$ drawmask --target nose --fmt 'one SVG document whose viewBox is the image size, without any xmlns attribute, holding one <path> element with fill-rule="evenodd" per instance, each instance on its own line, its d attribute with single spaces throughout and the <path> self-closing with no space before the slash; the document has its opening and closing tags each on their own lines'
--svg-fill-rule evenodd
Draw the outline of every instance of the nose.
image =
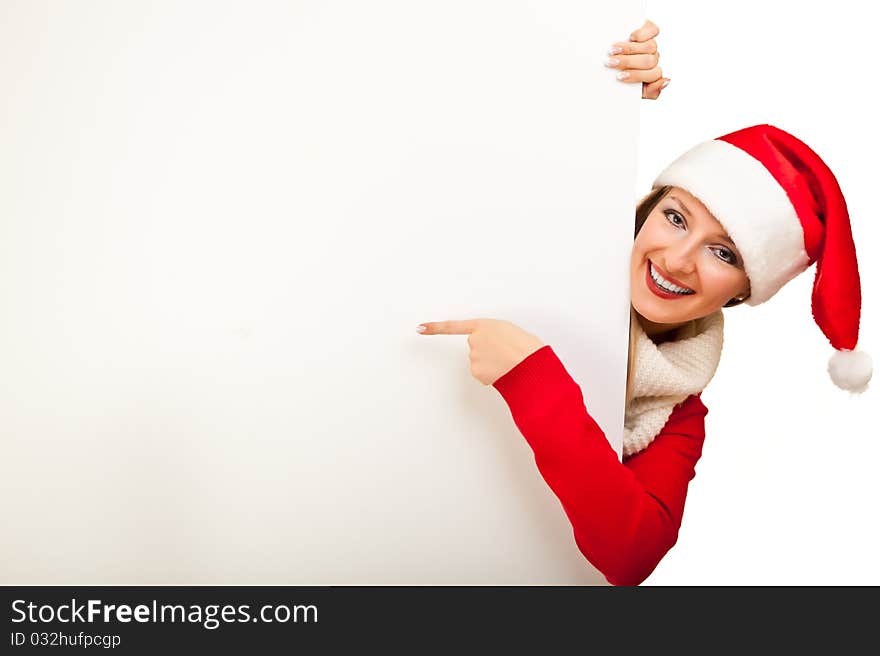
<svg viewBox="0 0 880 656">
<path fill-rule="evenodd" d="M 691 239 L 683 239 L 671 245 L 666 250 L 665 257 L 665 261 L 661 264 L 671 276 L 675 277 L 685 283 L 688 277 L 692 275 L 695 270 L 697 253 L 700 246 L 697 240 Z"/>
</svg>

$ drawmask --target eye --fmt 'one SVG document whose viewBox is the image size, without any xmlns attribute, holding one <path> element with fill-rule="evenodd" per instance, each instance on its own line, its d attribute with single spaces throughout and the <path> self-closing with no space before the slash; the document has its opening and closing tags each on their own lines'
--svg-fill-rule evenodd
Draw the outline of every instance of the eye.
<svg viewBox="0 0 880 656">
<path fill-rule="evenodd" d="M 735 254 L 728 249 L 721 247 L 716 248 L 712 248 L 713 252 L 720 253 L 722 254 L 721 259 L 725 262 L 734 266 L 738 264 L 738 260 Z"/>
<path fill-rule="evenodd" d="M 682 227 L 686 226 L 686 222 L 680 214 L 672 210 L 665 210 L 664 212 L 669 222 L 678 227 Z M 674 221 L 675 217 L 681 221 L 680 225 Z"/>
</svg>

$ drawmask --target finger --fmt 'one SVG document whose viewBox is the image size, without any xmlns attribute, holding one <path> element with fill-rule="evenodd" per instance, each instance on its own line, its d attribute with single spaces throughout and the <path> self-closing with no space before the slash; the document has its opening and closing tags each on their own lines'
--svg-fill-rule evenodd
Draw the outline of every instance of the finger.
<svg viewBox="0 0 880 656">
<path fill-rule="evenodd" d="M 643 26 L 631 33 L 630 37 L 630 41 L 642 42 L 655 37 L 659 34 L 659 27 L 650 20 L 646 20 Z"/>
<path fill-rule="evenodd" d="M 609 55 L 614 55 L 621 54 L 625 55 L 638 54 L 652 54 L 657 52 L 657 42 L 653 39 L 643 42 L 615 42 L 609 50 Z"/>
<path fill-rule="evenodd" d="M 472 333 L 476 328 L 477 320 L 459 320 L 455 321 L 427 322 L 420 324 L 419 328 L 424 325 L 424 330 L 416 330 L 424 335 L 449 334 L 455 334 L 459 335 Z"/>
<path fill-rule="evenodd" d="M 646 71 L 642 70 L 631 70 L 621 71 L 617 73 L 617 78 L 622 81 L 628 83 L 634 83 L 638 82 L 645 83 L 652 83 L 662 78 L 662 70 L 660 67 Z"/>
<path fill-rule="evenodd" d="M 606 59 L 605 65 L 611 68 L 616 68 L 622 70 L 628 70 L 632 69 L 643 70 L 650 70 L 656 68 L 659 62 L 659 56 L 656 54 L 646 54 L 642 55 L 631 55 L 627 56 L 621 55 L 613 56 Z"/>
<path fill-rule="evenodd" d="M 661 78 L 654 82 L 650 83 L 643 83 L 642 96 L 643 99 L 650 99 L 654 100 L 658 99 L 661 92 L 670 82 L 670 78 Z"/>
</svg>

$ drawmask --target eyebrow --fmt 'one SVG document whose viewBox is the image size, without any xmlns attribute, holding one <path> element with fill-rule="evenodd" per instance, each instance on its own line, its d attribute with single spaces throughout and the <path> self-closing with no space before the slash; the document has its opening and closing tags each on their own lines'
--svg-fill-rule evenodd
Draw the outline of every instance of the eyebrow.
<svg viewBox="0 0 880 656">
<path fill-rule="evenodd" d="M 693 218 L 693 216 L 688 208 L 684 204 L 680 199 L 675 196 L 670 196 L 670 199 L 675 201 L 679 206 L 687 217 Z M 728 237 L 719 233 L 715 238 L 720 239 L 727 242 L 736 249 L 734 242 Z"/>
</svg>

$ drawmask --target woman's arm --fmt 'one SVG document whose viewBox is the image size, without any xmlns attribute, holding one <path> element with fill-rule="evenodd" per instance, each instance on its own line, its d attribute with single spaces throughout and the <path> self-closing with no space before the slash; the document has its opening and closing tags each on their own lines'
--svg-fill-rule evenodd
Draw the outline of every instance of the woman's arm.
<svg viewBox="0 0 880 656">
<path fill-rule="evenodd" d="M 648 448 L 621 463 L 602 431 L 586 410 L 581 390 L 548 344 L 535 352 L 493 383 L 510 408 L 514 421 L 534 451 L 537 466 L 542 476 L 559 499 L 573 527 L 576 543 L 586 558 L 614 585 L 636 585 L 644 581 L 676 541 L 681 523 L 688 483 L 695 475 L 695 465 L 701 454 L 704 437 L 704 417 L 708 413 L 698 396 L 692 397 L 676 408 L 663 430 Z"/>
</svg>

